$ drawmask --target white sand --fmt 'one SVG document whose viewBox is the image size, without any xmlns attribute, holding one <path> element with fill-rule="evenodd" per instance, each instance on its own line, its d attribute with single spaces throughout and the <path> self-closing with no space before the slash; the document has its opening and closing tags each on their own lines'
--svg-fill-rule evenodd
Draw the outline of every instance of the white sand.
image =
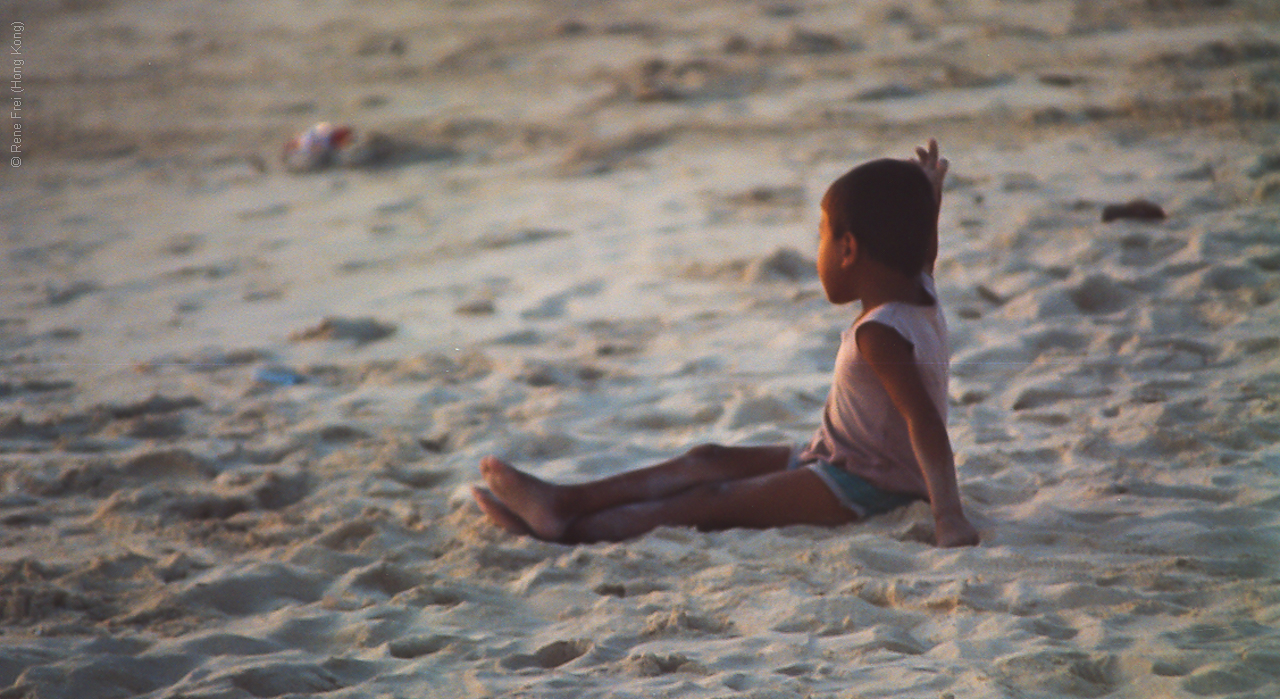
<svg viewBox="0 0 1280 699">
<path fill-rule="evenodd" d="M 1273 697 L 1280 693 L 1280 130 L 1280 9 L 1270 0 L 871 2 L 295 2 L 143 3 L 19 3 L 28 58 L 26 162 L 0 178 L 0 695 L 7 697 L 732 697 Z M 817 424 L 838 336 L 857 309 L 829 307 L 811 271 L 818 198 L 830 178 L 868 156 L 903 155 L 934 134 L 952 160 L 938 281 L 953 332 L 952 433 L 966 505 L 985 540 L 975 550 L 937 551 L 923 504 L 850 528 L 708 533 L 669 528 L 621 545 L 567 547 L 514 538 L 487 526 L 465 494 L 480 456 L 495 452 L 551 479 L 586 479 L 667 457 L 695 444 L 804 441 Z M 386 133 L 401 145 L 391 167 L 290 175 L 278 165 L 280 144 L 322 118 Z M 1141 196 L 1162 205 L 1167 221 L 1100 223 L 1101 207 Z M 255 380 L 267 368 L 297 373 L 297 386 Z"/>
</svg>

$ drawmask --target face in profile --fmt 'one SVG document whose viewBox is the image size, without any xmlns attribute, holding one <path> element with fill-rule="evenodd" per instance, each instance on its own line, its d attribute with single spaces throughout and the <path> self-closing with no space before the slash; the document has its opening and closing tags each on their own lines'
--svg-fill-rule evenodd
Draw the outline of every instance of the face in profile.
<svg viewBox="0 0 1280 699">
<path fill-rule="evenodd" d="M 856 242 L 851 235 L 846 234 L 839 239 L 834 235 L 826 209 L 822 208 L 820 216 L 818 249 L 816 266 L 818 275 L 828 300 L 834 304 L 844 304 L 858 299 L 851 278 L 852 264 L 856 256 Z"/>
</svg>

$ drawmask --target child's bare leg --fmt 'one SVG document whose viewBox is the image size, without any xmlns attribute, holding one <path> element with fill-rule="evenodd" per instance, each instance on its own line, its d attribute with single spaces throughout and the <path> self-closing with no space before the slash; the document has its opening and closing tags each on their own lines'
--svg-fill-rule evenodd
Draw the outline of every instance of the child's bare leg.
<svg viewBox="0 0 1280 699">
<path fill-rule="evenodd" d="M 679 457 L 648 467 L 621 473 L 591 482 L 565 486 L 576 503 L 579 516 L 627 504 L 666 498 L 703 484 L 733 481 L 785 470 L 790 462 L 791 448 L 784 446 L 762 446 L 734 447 L 709 444 L 695 447 Z"/>
<path fill-rule="evenodd" d="M 790 447 L 726 447 L 715 445 L 703 445 L 692 449 L 680 457 L 649 467 L 582 484 L 556 485 L 536 478 L 492 457 L 483 458 L 479 467 L 486 482 L 498 499 L 527 524 L 536 536 L 550 540 L 560 540 L 569 523 L 582 516 L 623 505 L 668 497 L 700 485 L 737 480 L 785 470 L 790 458 Z"/>
<path fill-rule="evenodd" d="M 577 543 L 624 540 L 641 535 L 659 526 L 691 526 L 706 530 L 734 528 L 765 528 L 801 524 L 832 526 L 858 521 L 857 515 L 843 506 L 820 479 L 808 469 L 796 469 L 765 474 L 747 479 L 705 484 L 659 500 L 623 505 L 580 518 L 572 522 L 565 533 L 565 540 Z"/>
</svg>

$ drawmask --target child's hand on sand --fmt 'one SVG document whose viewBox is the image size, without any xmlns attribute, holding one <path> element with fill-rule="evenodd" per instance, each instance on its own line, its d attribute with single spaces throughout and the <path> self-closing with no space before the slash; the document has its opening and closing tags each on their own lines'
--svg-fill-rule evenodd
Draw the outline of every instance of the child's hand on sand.
<svg viewBox="0 0 1280 699">
<path fill-rule="evenodd" d="M 976 546 L 980 541 L 979 531 L 961 514 L 953 517 L 941 518 L 935 518 L 935 525 L 936 545 L 941 548 L 948 548 L 966 546 Z"/>
<path fill-rule="evenodd" d="M 930 138 L 927 147 L 916 147 L 918 161 L 933 187 L 936 200 L 940 205 L 943 191 L 943 183 L 949 167 L 949 160 L 940 157 L 938 144 L 935 138 Z"/>
</svg>

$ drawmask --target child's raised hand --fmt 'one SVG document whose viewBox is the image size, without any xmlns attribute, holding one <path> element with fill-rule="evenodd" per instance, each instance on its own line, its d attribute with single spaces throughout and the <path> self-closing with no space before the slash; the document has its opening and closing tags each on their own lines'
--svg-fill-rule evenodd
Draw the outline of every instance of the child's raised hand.
<svg viewBox="0 0 1280 699">
<path fill-rule="evenodd" d="M 936 201 L 940 204 L 942 199 L 943 183 L 949 167 L 949 160 L 940 157 L 938 144 L 935 138 L 930 138 L 927 147 L 916 147 L 918 161 L 933 187 Z"/>
</svg>

